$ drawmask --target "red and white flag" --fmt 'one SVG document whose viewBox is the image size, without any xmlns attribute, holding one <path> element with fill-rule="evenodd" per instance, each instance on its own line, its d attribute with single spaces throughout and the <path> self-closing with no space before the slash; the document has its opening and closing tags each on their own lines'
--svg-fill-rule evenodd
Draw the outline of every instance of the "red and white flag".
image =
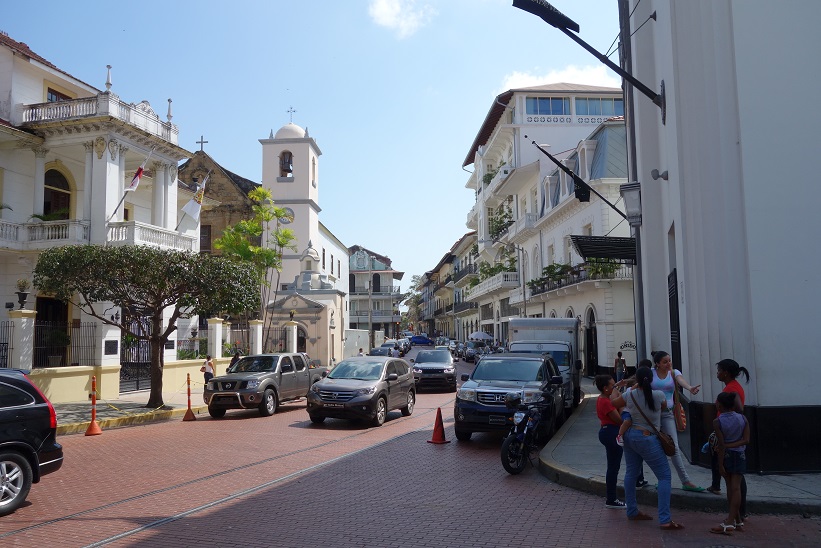
<svg viewBox="0 0 821 548">
<path fill-rule="evenodd" d="M 152 154 L 154 149 L 152 148 L 148 155 L 142 164 L 137 170 L 131 182 L 124 190 L 125 192 L 134 191 L 137 189 L 144 171 L 144 167 Z"/>
<path fill-rule="evenodd" d="M 200 215 L 202 203 L 204 198 L 204 194 L 205 186 L 210 176 L 210 171 L 206 176 L 202 183 L 198 188 L 194 196 L 182 209 L 182 211 L 193 219 L 198 220 Z"/>
</svg>

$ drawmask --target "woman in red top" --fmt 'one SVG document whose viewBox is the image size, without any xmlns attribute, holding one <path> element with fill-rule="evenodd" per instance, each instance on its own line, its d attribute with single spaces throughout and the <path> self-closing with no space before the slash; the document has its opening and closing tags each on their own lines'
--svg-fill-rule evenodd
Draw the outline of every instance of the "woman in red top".
<svg viewBox="0 0 821 548">
<path fill-rule="evenodd" d="M 613 509 L 626 509 L 625 503 L 617 499 L 617 480 L 623 453 L 622 447 L 617 443 L 616 439 L 622 419 L 611 401 L 615 383 L 610 374 L 595 376 L 595 384 L 601 393 L 597 400 L 597 415 L 601 424 L 599 435 L 599 440 L 605 446 L 607 458 L 606 487 L 606 500 L 605 507 Z"/>
<path fill-rule="evenodd" d="M 739 413 L 743 414 L 745 399 L 745 393 L 743 387 L 736 379 L 743 373 L 745 377 L 745 381 L 749 382 L 750 375 L 747 369 L 741 366 L 735 361 L 731 359 L 725 359 L 720 361 L 716 365 L 717 369 L 716 372 L 717 379 L 725 384 L 723 391 L 737 394 L 735 401 L 735 411 Z M 717 494 L 721 494 L 721 477 L 718 464 L 717 453 L 712 450 L 711 455 L 712 481 L 711 485 L 707 490 L 712 493 Z M 741 504 L 739 513 L 741 526 L 746 515 L 746 500 L 747 488 L 746 481 L 742 474 L 741 493 Z M 716 413 L 720 416 L 720 410 Z"/>
</svg>

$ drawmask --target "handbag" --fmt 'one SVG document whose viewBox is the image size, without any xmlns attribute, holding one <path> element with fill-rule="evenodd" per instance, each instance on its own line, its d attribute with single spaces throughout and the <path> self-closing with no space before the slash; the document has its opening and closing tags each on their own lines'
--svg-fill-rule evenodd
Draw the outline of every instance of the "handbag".
<svg viewBox="0 0 821 548">
<path fill-rule="evenodd" d="M 207 367 L 203 366 L 200 368 L 200 372 L 205 372 L 206 370 L 206 368 Z"/>
<path fill-rule="evenodd" d="M 684 410 L 683 405 L 680 400 L 678 389 L 674 389 L 674 401 L 673 414 L 677 431 L 680 432 L 684 432 L 687 425 L 687 421 L 686 414 Z"/>
<path fill-rule="evenodd" d="M 669 435 L 656 429 L 655 425 L 648 419 L 641 408 L 637 403 L 634 394 L 631 393 L 631 397 L 634 403 L 645 420 L 651 427 L 654 431 L 658 438 L 665 455 L 672 456 L 676 454 L 676 447 L 673 438 Z"/>
</svg>

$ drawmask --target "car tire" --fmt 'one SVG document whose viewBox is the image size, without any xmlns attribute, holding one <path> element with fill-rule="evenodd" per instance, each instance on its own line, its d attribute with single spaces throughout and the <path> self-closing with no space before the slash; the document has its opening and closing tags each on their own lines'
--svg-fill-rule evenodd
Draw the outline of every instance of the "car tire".
<svg viewBox="0 0 821 548">
<path fill-rule="evenodd" d="M 387 403 L 384 397 L 380 397 L 377 401 L 375 415 L 371 421 L 371 425 L 377 427 L 381 427 L 384 423 L 386 419 L 387 413 Z"/>
<path fill-rule="evenodd" d="M 407 397 L 407 405 L 400 410 L 403 416 L 409 416 L 412 414 L 415 404 L 415 393 L 409 389 Z"/>
<path fill-rule="evenodd" d="M 210 407 L 209 405 L 208 409 L 209 415 L 213 418 L 217 419 L 222 418 L 224 417 L 226 413 L 226 409 L 222 408 L 218 408 Z"/>
<path fill-rule="evenodd" d="M 310 420 L 315 424 L 320 424 L 324 422 L 326 418 L 327 417 L 315 415 L 308 415 L 310 416 Z"/>
<path fill-rule="evenodd" d="M 4 489 L 0 493 L 0 516 L 8 514 L 13 512 L 21 506 L 26 499 L 32 485 L 33 477 L 31 466 L 27 459 L 22 455 L 16 452 L 10 451 L 0 452 L 0 475 L 8 476 L 8 481 L 14 488 L 16 492 Z"/>
<path fill-rule="evenodd" d="M 272 389 L 268 387 L 263 394 L 262 400 L 258 407 L 261 416 L 270 416 L 276 413 L 278 406 L 278 400 L 276 392 Z"/>
<path fill-rule="evenodd" d="M 467 430 L 455 429 L 455 437 L 460 441 L 470 441 L 472 434 L 472 432 Z"/>
</svg>

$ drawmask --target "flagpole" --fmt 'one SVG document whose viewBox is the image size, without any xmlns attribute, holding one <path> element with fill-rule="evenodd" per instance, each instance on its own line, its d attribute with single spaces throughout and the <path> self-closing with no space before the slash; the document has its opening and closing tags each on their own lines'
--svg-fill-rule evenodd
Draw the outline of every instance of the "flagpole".
<svg viewBox="0 0 821 548">
<path fill-rule="evenodd" d="M 175 230 L 176 232 L 179 228 L 182 222 L 182 221 L 186 215 L 187 214 L 183 211 L 179 221 L 176 227 L 175 226 Z"/>
<path fill-rule="evenodd" d="M 111 222 L 111 221 L 116 214 L 120 207 L 123 203 L 125 199 L 127 190 L 124 193 L 122 197 L 115 208 L 110 217 L 108 218 L 107 223 Z M 144 168 L 154 151 L 156 146 L 152 147 L 147 156 L 139 168 L 137 172 L 141 172 Z"/>
</svg>

